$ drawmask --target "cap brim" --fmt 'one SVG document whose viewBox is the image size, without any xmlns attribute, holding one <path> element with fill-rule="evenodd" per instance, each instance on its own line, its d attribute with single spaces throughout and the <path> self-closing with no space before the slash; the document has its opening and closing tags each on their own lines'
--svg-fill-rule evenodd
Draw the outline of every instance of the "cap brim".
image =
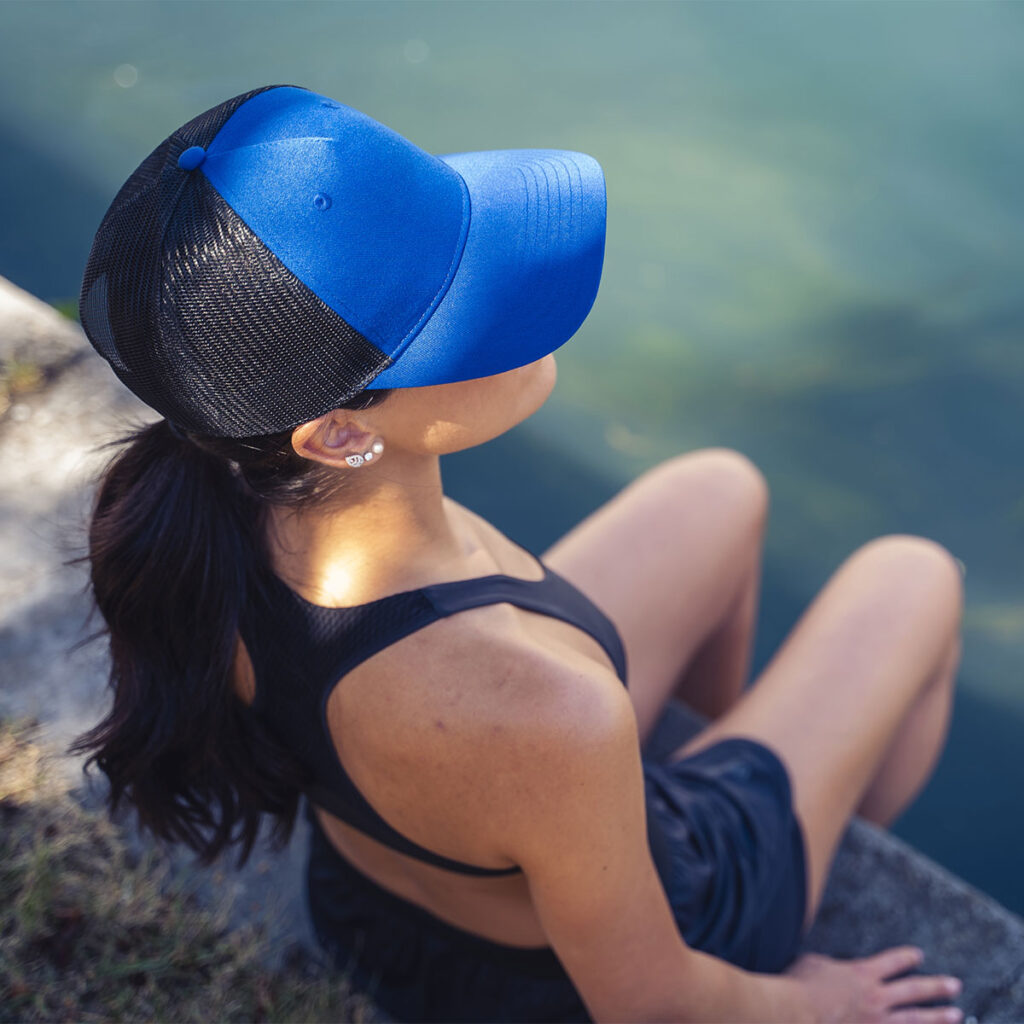
<svg viewBox="0 0 1024 1024">
<path fill-rule="evenodd" d="M 533 362 L 561 346 L 577 331 L 591 309 L 597 293 L 603 260 L 606 217 L 605 181 L 599 163 L 583 153 L 554 150 L 507 150 L 452 154 L 439 157 L 463 177 L 470 196 L 470 224 L 463 255 L 448 290 L 421 330 L 393 355 L 394 362 L 367 385 L 371 389 L 433 385 L 489 376 Z"/>
</svg>

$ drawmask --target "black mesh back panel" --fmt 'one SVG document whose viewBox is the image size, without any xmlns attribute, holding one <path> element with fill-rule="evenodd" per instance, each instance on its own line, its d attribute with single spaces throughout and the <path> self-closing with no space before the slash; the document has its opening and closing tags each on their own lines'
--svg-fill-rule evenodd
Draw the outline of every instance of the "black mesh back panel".
<svg viewBox="0 0 1024 1024">
<path fill-rule="evenodd" d="M 181 152 L 193 146 L 207 147 L 237 107 L 264 89 L 257 89 L 220 104 L 178 129 L 146 158 L 119 191 L 100 225 L 86 267 L 80 299 L 81 322 L 92 344 L 106 358 L 119 378 L 143 401 L 184 428 L 219 436 L 242 437 L 285 430 L 342 404 L 362 390 L 391 360 L 300 282 L 248 228 L 198 170 L 187 172 L 176 165 Z"/>
</svg>

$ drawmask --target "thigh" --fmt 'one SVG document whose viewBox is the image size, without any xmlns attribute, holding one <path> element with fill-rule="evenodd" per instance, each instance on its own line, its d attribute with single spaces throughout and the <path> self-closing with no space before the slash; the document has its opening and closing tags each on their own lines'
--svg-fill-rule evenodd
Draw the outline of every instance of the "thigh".
<svg viewBox="0 0 1024 1024">
<path fill-rule="evenodd" d="M 943 665 L 958 637 L 962 608 L 962 577 L 954 559 L 943 547 L 926 539 L 902 534 L 878 538 L 859 549 L 837 569 L 765 668 L 736 704 L 672 755 L 679 759 L 729 736 L 743 736 L 762 742 L 781 759 L 790 776 L 794 806 L 806 839 L 809 922 L 817 907 L 837 843 L 902 722 L 924 686 Z"/>
<path fill-rule="evenodd" d="M 622 637 L 627 656 L 629 687 L 642 739 L 646 737 L 691 658 L 727 612 L 748 575 L 752 558 L 759 556 L 767 504 L 767 487 L 759 470 L 742 454 L 726 448 L 707 448 L 671 459 L 643 474 L 542 554 L 543 560 L 586 593 L 614 622 Z"/>
</svg>

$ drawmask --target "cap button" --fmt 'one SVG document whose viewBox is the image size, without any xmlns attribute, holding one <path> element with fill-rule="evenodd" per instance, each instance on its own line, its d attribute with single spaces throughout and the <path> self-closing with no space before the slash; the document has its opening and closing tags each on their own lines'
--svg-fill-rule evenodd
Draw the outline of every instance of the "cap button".
<svg viewBox="0 0 1024 1024">
<path fill-rule="evenodd" d="M 182 152 L 178 159 L 178 167 L 186 171 L 191 171 L 200 166 L 206 158 L 206 152 L 202 146 L 192 146 Z"/>
</svg>

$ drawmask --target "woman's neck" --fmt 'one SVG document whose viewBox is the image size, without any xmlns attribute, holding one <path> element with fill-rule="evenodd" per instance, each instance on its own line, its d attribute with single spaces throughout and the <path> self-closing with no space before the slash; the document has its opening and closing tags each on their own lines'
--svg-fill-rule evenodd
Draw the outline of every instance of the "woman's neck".
<svg viewBox="0 0 1024 1024">
<path fill-rule="evenodd" d="M 386 461 L 387 453 L 378 465 L 352 470 L 350 485 L 331 508 L 296 509 L 270 508 L 268 539 L 273 571 L 306 598 L 318 604 L 340 606 L 360 604 L 383 595 L 446 579 L 457 579 L 476 574 L 490 557 L 458 510 L 458 506 L 443 494 L 438 456 L 394 456 Z"/>
</svg>

